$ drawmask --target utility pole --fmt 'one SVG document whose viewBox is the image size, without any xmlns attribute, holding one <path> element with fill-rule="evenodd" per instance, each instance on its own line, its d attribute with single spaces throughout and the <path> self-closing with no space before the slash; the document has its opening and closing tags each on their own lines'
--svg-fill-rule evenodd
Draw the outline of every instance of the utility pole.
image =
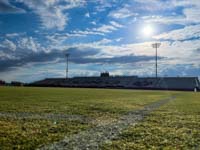
<svg viewBox="0 0 200 150">
<path fill-rule="evenodd" d="M 157 49 L 160 47 L 161 43 L 153 43 L 152 45 L 153 49 L 154 47 L 156 51 L 155 54 L 156 52 L 155 57 L 155 65 L 156 71 L 155 69 L 156 79 L 158 76 L 158 64 L 157 63 L 158 61 L 157 54 L 158 56 Z"/>
<path fill-rule="evenodd" d="M 66 80 L 68 77 L 68 71 L 69 67 L 68 69 L 69 58 L 70 54 L 68 53 L 65 54 L 66 60 Z"/>
</svg>

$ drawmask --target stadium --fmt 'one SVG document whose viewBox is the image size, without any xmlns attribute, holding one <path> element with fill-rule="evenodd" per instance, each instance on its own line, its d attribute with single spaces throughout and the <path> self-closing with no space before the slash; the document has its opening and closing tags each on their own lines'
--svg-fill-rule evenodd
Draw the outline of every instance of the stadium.
<svg viewBox="0 0 200 150">
<path fill-rule="evenodd" d="M 60 87 L 66 87 L 87 88 L 111 88 L 130 89 L 139 89 L 160 90 L 172 90 L 193 91 L 198 91 L 200 88 L 200 83 L 197 77 L 148 77 L 127 76 L 109 76 L 109 73 L 101 73 L 101 76 L 97 77 L 85 77 L 63 78 L 49 78 L 39 81 L 31 83 L 29 86 Z"/>
</svg>

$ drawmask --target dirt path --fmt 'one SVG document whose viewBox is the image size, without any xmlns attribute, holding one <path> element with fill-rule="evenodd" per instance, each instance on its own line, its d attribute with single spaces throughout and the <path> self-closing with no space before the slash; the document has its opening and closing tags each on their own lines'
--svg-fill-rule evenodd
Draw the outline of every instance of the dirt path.
<svg viewBox="0 0 200 150">
<path fill-rule="evenodd" d="M 175 98 L 173 97 L 169 97 L 171 98 L 161 100 L 153 103 L 143 108 L 144 109 L 134 111 L 127 114 L 120 118 L 117 122 L 107 125 L 100 125 L 96 127 L 86 131 L 82 132 L 79 133 L 70 137 L 66 137 L 62 140 L 60 141 L 44 147 L 40 148 L 42 150 L 48 150 L 46 149 L 55 150 L 95 150 L 99 149 L 99 146 L 104 143 L 109 141 L 117 137 L 122 131 L 130 126 L 135 124 L 142 120 L 143 118 L 156 109 L 165 104 L 169 101 Z"/>
</svg>

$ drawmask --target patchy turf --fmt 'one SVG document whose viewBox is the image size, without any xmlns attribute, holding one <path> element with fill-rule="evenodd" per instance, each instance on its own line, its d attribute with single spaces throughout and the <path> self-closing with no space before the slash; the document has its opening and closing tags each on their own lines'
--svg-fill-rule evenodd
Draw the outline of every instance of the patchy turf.
<svg viewBox="0 0 200 150">
<path fill-rule="evenodd" d="M 0 98 L 1 96 L 0 105 L 0 111 L 9 112 L 28 112 L 57 113 L 89 115 L 93 116 L 97 113 L 123 113 L 132 110 L 136 108 L 140 108 L 147 103 L 155 101 L 161 98 L 165 98 L 168 93 L 166 92 L 142 91 L 125 90 L 93 89 L 87 89 L 53 88 L 26 88 L 4 87 L 0 87 Z"/>
<path fill-rule="evenodd" d="M 53 88 L 38 88 L 16 87 L 0 87 L 0 113 L 6 115 L 0 115 L 0 149 L 29 149 L 39 147 L 45 144 L 53 142 L 62 139 L 64 136 L 71 135 L 90 128 L 102 123 L 108 124 L 117 120 L 121 116 L 130 111 L 143 108 L 146 105 L 169 96 L 169 92 L 157 91 L 112 90 L 104 89 L 87 89 Z M 62 120 L 55 119 L 55 115 L 60 116 L 73 115 L 87 118 L 92 121 L 88 121 L 61 119 Z M 48 118 L 48 114 L 53 114 L 54 117 Z M 40 115 L 38 119 L 36 115 Z"/>
<path fill-rule="evenodd" d="M 151 112 L 156 109 L 174 99 L 174 97 L 170 97 L 167 99 L 163 99 L 150 104 L 139 110 L 137 110 L 127 113 L 129 114 L 124 115 L 118 119 L 118 121 L 105 125 L 100 125 L 84 132 L 81 132 L 73 136 L 68 137 L 67 135 L 63 140 L 62 140 L 46 146 L 42 147 L 41 150 L 47 150 L 62 149 L 66 149 L 87 150 L 97 150 L 106 142 L 118 137 L 121 132 L 126 129 L 131 125 L 136 124 L 140 121 Z"/>
<path fill-rule="evenodd" d="M 39 120 L 35 119 L 33 120 L 29 119 L 25 119 L 21 120 L 1 118 L 0 121 L 0 127 L 1 125 L 0 134 L 0 149 L 34 149 L 41 145 L 43 145 L 60 140 L 61 139 L 68 135 L 77 133 L 88 128 L 88 124 L 83 123 L 78 121 L 62 121 L 54 122 L 47 120 Z"/>
<path fill-rule="evenodd" d="M 122 133 L 119 137 L 115 139 L 111 142 L 104 144 L 101 148 L 105 150 L 121 150 L 121 149 L 125 150 L 138 149 L 138 150 L 143 149 L 200 149 L 200 93 L 182 92 L 178 93 L 175 100 L 171 101 L 166 105 L 155 111 L 148 117 L 138 124 L 129 128 Z"/>
</svg>

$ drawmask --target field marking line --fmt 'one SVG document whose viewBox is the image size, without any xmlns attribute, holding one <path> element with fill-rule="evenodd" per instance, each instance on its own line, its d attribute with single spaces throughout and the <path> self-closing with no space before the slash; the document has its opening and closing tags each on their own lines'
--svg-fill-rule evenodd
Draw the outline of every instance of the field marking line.
<svg viewBox="0 0 200 150">
<path fill-rule="evenodd" d="M 91 118 L 86 117 L 82 115 L 69 115 L 63 114 L 47 113 L 40 113 L 24 112 L 0 112 L 0 117 L 16 119 L 40 119 L 49 120 L 58 121 L 62 120 L 67 121 L 76 121 L 87 122 L 91 121 Z"/>
<path fill-rule="evenodd" d="M 118 136 L 123 130 L 127 128 L 131 125 L 134 125 L 143 120 L 145 116 L 146 116 L 156 109 L 174 99 L 176 97 L 172 97 L 165 99 L 154 102 L 146 106 L 142 109 L 133 111 L 128 113 L 128 114 L 121 117 L 117 122 L 106 125 L 101 125 L 79 133 L 71 136 L 70 137 L 66 137 L 62 140 L 40 148 L 38 149 L 43 150 L 98 150 L 102 144 L 110 141 Z"/>
</svg>

